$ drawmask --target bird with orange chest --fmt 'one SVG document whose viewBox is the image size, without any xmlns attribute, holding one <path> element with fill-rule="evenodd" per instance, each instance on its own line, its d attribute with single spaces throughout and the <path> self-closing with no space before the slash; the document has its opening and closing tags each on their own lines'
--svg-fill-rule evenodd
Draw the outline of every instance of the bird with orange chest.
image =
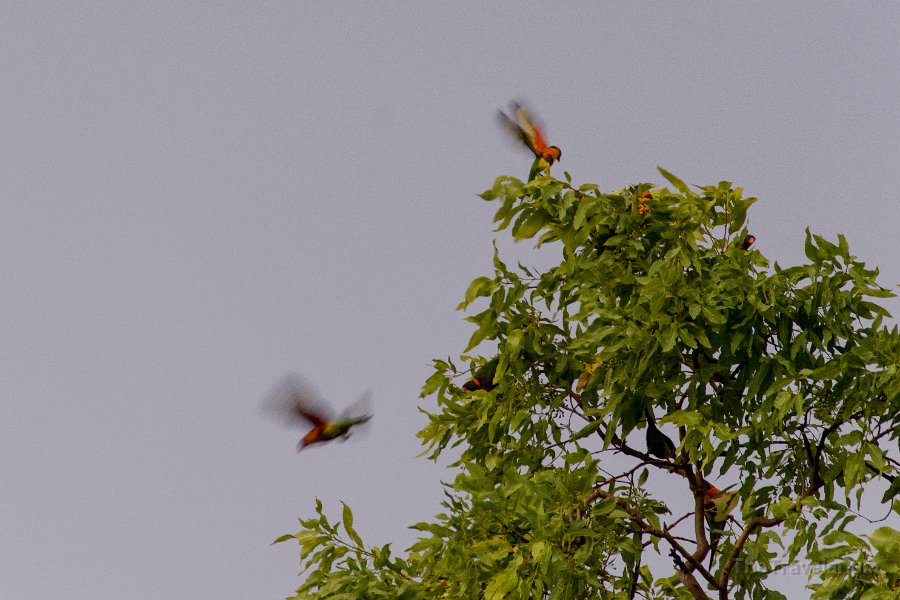
<svg viewBox="0 0 900 600">
<path fill-rule="evenodd" d="M 709 559 L 709 569 L 713 565 L 717 548 L 724 531 L 729 514 L 737 507 L 740 499 L 736 492 L 723 492 L 714 485 L 704 480 L 702 484 L 704 495 L 704 516 L 708 525 L 710 550 Z"/>
<path fill-rule="evenodd" d="M 734 491 L 723 492 L 714 485 L 704 480 L 702 483 L 704 494 L 704 511 L 709 518 L 721 522 L 725 520 L 728 516 L 737 506 L 740 499 L 738 493 Z"/>
<path fill-rule="evenodd" d="M 503 127 L 509 131 L 515 138 L 523 143 L 536 157 L 529 173 L 528 181 L 532 181 L 540 171 L 549 171 L 550 166 L 561 159 L 561 151 L 559 147 L 547 144 L 541 127 L 529 114 L 525 107 L 518 103 L 512 101 L 511 106 L 514 118 L 507 115 L 502 110 L 498 111 L 498 119 Z"/>
<path fill-rule="evenodd" d="M 704 508 L 714 508 L 714 500 L 723 496 L 723 492 L 715 486 L 707 481 L 703 481 L 704 497 Z"/>
<path fill-rule="evenodd" d="M 462 385 L 461 389 L 467 392 L 482 390 L 489 392 L 493 390 L 496 386 L 494 382 L 497 368 L 499 364 L 499 356 L 496 356 L 483 364 L 473 373 L 473 377 Z"/>
<path fill-rule="evenodd" d="M 646 204 L 648 201 L 653 199 L 650 190 L 645 190 L 641 196 L 638 201 L 638 210 L 640 215 L 650 212 L 653 210 Z"/>
<path fill-rule="evenodd" d="M 297 374 L 290 374 L 283 378 L 265 400 L 262 408 L 288 426 L 295 427 L 306 424 L 311 426 L 310 430 L 305 434 L 298 444 L 298 452 L 308 446 L 340 438 L 347 439 L 350 435 L 351 428 L 369 421 L 373 415 L 363 413 L 372 400 L 369 390 L 353 404 L 336 417 L 332 408 L 320 395 L 317 389 L 303 377 Z"/>
<path fill-rule="evenodd" d="M 757 238 L 753 234 L 748 234 L 743 240 L 737 247 L 740 250 L 745 250 L 743 251 L 749 250 L 750 246 L 755 242 Z"/>
</svg>

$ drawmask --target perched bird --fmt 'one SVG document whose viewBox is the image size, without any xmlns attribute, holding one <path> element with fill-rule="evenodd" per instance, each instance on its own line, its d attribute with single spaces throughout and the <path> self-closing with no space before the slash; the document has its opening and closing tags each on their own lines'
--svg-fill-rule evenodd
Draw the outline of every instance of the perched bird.
<svg viewBox="0 0 900 600">
<path fill-rule="evenodd" d="M 716 507 L 715 500 L 722 497 L 724 493 L 712 484 L 704 480 L 703 482 L 704 500 L 704 511 L 715 513 L 717 509 Z"/>
<path fill-rule="evenodd" d="M 741 250 L 748 250 L 752 244 L 756 241 L 756 237 L 749 233 L 737 247 Z"/>
<path fill-rule="evenodd" d="M 363 414 L 365 408 L 370 402 L 371 393 L 368 391 L 356 402 L 336 417 L 332 408 L 320 395 L 317 389 L 303 377 L 297 374 L 291 374 L 284 377 L 264 402 L 263 408 L 291 427 L 306 424 L 313 426 L 298 443 L 298 451 L 310 445 L 329 441 L 339 438 L 348 439 L 352 427 L 370 421 L 372 414 Z"/>
<path fill-rule="evenodd" d="M 512 102 L 511 106 L 515 119 L 509 116 L 501 110 L 498 113 L 498 118 L 502 126 L 508 130 L 530 150 L 534 153 L 535 159 L 530 171 L 528 181 L 532 181 L 540 171 L 549 171 L 550 166 L 561 158 L 561 149 L 557 146 L 551 146 L 547 144 L 540 127 L 529 115 L 526 109 L 516 102 Z"/>
<path fill-rule="evenodd" d="M 646 420 L 647 419 L 646 443 L 648 453 L 660 459 L 673 459 L 676 454 L 676 447 L 673 441 L 659 430 L 656 425 L 655 419 L 648 408 Z"/>
<path fill-rule="evenodd" d="M 652 212 L 649 206 L 645 205 L 647 201 L 652 200 L 652 195 L 650 191 L 646 189 L 641 196 L 638 201 L 638 209 L 640 216 L 648 212 Z"/>
<path fill-rule="evenodd" d="M 468 391 L 483 390 L 489 392 L 495 388 L 494 380 L 499 362 L 499 356 L 495 356 L 475 370 L 472 378 L 461 386 L 463 390 Z"/>
<path fill-rule="evenodd" d="M 709 568 L 712 568 L 718 544 L 724 532 L 725 522 L 731 512 L 736 508 L 739 498 L 738 494 L 734 492 L 723 492 L 712 484 L 704 480 L 703 484 L 704 496 L 704 516 L 708 526 L 710 551 Z"/>
</svg>

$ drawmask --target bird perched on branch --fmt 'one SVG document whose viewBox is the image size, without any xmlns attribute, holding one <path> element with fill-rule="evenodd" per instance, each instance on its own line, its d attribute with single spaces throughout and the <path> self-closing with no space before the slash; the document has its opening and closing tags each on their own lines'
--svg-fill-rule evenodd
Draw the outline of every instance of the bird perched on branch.
<svg viewBox="0 0 900 600">
<path fill-rule="evenodd" d="M 738 249 L 745 251 L 749 249 L 751 245 L 755 242 L 757 238 L 753 234 L 748 234 L 738 246 Z"/>
<path fill-rule="evenodd" d="M 703 482 L 704 502 L 704 510 L 713 514 L 717 511 L 715 501 L 723 496 L 725 494 L 712 484 L 704 480 Z"/>
<path fill-rule="evenodd" d="M 561 151 L 559 147 L 548 145 L 544 137 L 541 127 L 530 116 L 524 106 L 512 101 L 511 106 L 514 117 L 509 116 L 501 110 L 498 113 L 498 119 L 503 127 L 509 131 L 529 149 L 536 156 L 530 171 L 528 181 L 532 181 L 540 171 L 549 171 L 550 166 L 561 158 Z"/>
<path fill-rule="evenodd" d="M 316 388 L 304 378 L 296 373 L 285 376 L 264 401 L 263 408 L 289 426 L 297 427 L 307 424 L 312 427 L 298 443 L 298 451 L 310 445 L 326 442 L 339 438 L 345 439 L 349 437 L 351 428 L 369 421 L 373 415 L 364 413 L 371 400 L 370 390 L 335 418 L 333 408 L 321 396 Z"/>
<path fill-rule="evenodd" d="M 658 429 L 654 418 L 651 411 L 648 408 L 646 416 L 647 423 L 646 442 L 648 453 L 660 459 L 673 459 L 676 454 L 676 446 L 672 440 Z"/>
<path fill-rule="evenodd" d="M 654 198 L 652 196 L 650 190 L 645 190 L 642 194 L 638 201 L 638 211 L 640 215 L 650 212 L 652 212 L 652 210 L 646 203 Z"/>
<path fill-rule="evenodd" d="M 708 526 L 710 551 L 709 568 L 713 565 L 716 551 L 720 540 L 724 532 L 725 523 L 729 515 L 737 506 L 740 496 L 735 492 L 723 492 L 712 484 L 704 480 L 703 484 L 704 500 L 704 516 Z"/>
<path fill-rule="evenodd" d="M 461 386 L 463 390 L 468 391 L 483 390 L 489 392 L 495 388 L 494 380 L 499 362 L 499 356 L 495 356 L 475 370 L 472 378 Z"/>
</svg>

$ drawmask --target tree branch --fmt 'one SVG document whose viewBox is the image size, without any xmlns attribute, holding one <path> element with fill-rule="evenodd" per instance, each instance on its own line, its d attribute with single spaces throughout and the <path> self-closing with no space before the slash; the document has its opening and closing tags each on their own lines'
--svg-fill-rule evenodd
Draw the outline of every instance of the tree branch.
<svg viewBox="0 0 900 600">
<path fill-rule="evenodd" d="M 643 518 L 627 501 L 601 489 L 595 488 L 584 501 L 589 504 L 598 498 L 611 499 L 640 527 L 642 531 L 652 536 L 665 540 L 677 554 L 687 562 L 686 570 L 689 574 L 696 569 L 709 583 L 719 589 L 719 585 L 714 577 L 692 553 L 688 552 L 668 530 L 660 530 L 649 525 Z"/>
<path fill-rule="evenodd" d="M 783 522 L 785 518 L 768 518 L 760 516 L 754 516 L 746 525 L 736 541 L 723 566 L 717 586 L 720 592 L 720 599 L 723 600 L 727 599 L 727 584 L 731 571 L 735 565 L 740 554 L 750 535 L 758 528 L 775 526 Z"/>
<path fill-rule="evenodd" d="M 678 555 L 673 548 L 670 553 L 674 563 L 680 579 L 685 587 L 691 594 L 695 600 L 711 600 L 699 583 Z"/>
</svg>

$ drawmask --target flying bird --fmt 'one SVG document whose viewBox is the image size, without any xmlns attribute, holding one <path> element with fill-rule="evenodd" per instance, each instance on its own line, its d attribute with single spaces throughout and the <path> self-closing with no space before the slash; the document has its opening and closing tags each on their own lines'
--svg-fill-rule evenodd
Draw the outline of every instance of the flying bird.
<svg viewBox="0 0 900 600">
<path fill-rule="evenodd" d="M 472 378 L 460 387 L 465 391 L 474 391 L 479 390 L 490 391 L 495 388 L 494 380 L 499 362 L 499 356 L 495 356 L 475 370 Z"/>
<path fill-rule="evenodd" d="M 371 401 L 371 391 L 367 392 L 338 416 L 334 417 L 334 410 L 311 383 L 298 374 L 289 374 L 283 378 L 265 400 L 263 408 L 290 427 L 312 426 L 298 443 L 298 452 L 308 446 L 333 440 L 339 438 L 345 439 L 349 437 L 351 428 L 369 421 L 373 415 L 363 413 Z"/>
<path fill-rule="evenodd" d="M 514 117 L 509 116 L 501 110 L 498 113 L 498 119 L 503 127 L 509 131 L 535 155 L 535 159 L 530 171 L 528 181 L 532 181 L 540 171 L 549 171 L 550 166 L 561 158 L 561 151 L 559 147 L 548 145 L 544 137 L 541 127 L 530 116 L 525 107 L 513 101 L 511 106 Z"/>
</svg>

